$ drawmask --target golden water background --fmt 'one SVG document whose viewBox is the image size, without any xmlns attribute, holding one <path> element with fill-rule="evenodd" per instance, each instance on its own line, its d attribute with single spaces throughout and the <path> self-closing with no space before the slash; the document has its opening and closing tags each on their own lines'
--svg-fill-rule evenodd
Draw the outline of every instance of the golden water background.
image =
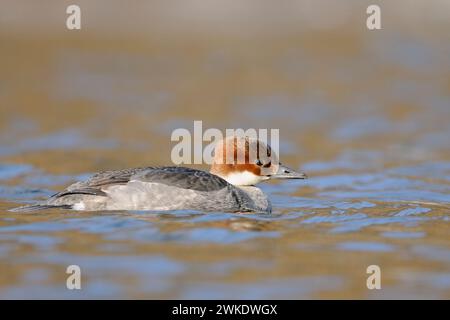
<svg viewBox="0 0 450 320">
<path fill-rule="evenodd" d="M 450 298 L 450 243 L 449 239 L 450 175 L 450 9 L 448 1 L 379 1 L 382 11 L 382 30 L 368 31 L 365 25 L 367 1 L 129 1 L 77 1 L 82 10 L 82 30 L 69 31 L 65 27 L 67 1 L 6 1 L 0 3 L 0 298 Z M 170 164 L 171 131 L 181 127 L 192 129 L 194 119 L 203 121 L 204 128 L 280 128 L 282 162 L 307 172 L 311 179 L 261 185 L 273 200 L 274 212 L 272 216 L 187 212 L 175 213 L 47 211 L 27 214 L 11 213 L 7 209 L 43 198 L 96 171 L 148 165 Z M 66 290 L 66 267 L 74 263 L 82 268 L 82 291 Z M 382 290 L 366 289 L 366 267 L 373 264 L 382 267 Z"/>
</svg>

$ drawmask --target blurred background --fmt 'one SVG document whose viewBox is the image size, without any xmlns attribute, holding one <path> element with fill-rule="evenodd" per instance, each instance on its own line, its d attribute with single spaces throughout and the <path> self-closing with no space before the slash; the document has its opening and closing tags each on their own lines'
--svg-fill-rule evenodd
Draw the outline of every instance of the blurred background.
<svg viewBox="0 0 450 320">
<path fill-rule="evenodd" d="M 172 1 L 33 1 L 1 0 L 0 13 L 0 298 L 288 298 L 450 298 L 450 147 L 450 2 L 445 0 L 397 1 L 318 0 Z M 270 216 L 188 212 L 168 213 L 121 212 L 92 213 L 56 211 L 23 214 L 11 213 L 8 209 L 46 197 L 73 182 L 101 170 L 150 165 L 170 165 L 171 131 L 177 128 L 193 129 L 193 120 L 202 120 L 204 128 L 280 128 L 282 162 L 307 172 L 311 179 L 261 185 L 273 200 L 274 214 Z M 81 291 L 65 289 L 65 268 L 70 264 L 80 265 L 83 278 Z M 366 289 L 366 267 L 373 264 L 382 267 L 382 290 Z M 368 31 L 366 9 L 371 3 L 380 5 L 382 30 Z M 66 8 L 73 3 L 81 7 L 81 30 L 66 29 Z"/>
</svg>

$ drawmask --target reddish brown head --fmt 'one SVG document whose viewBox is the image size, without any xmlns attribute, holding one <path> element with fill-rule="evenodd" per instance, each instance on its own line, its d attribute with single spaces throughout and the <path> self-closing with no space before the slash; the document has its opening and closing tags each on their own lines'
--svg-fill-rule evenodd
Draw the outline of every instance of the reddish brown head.
<svg viewBox="0 0 450 320">
<path fill-rule="evenodd" d="M 211 169 L 211 173 L 220 176 L 232 184 L 237 185 L 254 185 L 262 181 L 274 178 L 306 178 L 306 174 L 298 173 L 293 170 L 281 165 L 278 160 L 278 156 L 272 151 L 270 147 L 261 141 L 249 137 L 233 136 L 218 142 L 215 148 L 214 159 Z"/>
</svg>

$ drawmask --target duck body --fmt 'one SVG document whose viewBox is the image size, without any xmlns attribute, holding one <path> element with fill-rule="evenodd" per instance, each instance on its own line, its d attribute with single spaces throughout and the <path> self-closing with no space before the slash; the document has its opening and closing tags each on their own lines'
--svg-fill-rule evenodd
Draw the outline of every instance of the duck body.
<svg viewBox="0 0 450 320">
<path fill-rule="evenodd" d="M 39 208 L 60 207 L 69 209 L 95 211 L 102 210 L 153 210 L 157 211 L 176 210 L 188 210 L 234 212 L 254 212 L 271 213 L 271 204 L 267 197 L 259 188 L 252 186 L 235 186 L 220 177 L 205 171 L 184 167 L 149 167 L 120 170 L 106 171 L 95 174 L 87 180 L 72 184 L 65 190 L 54 195 L 45 202 L 28 207 L 34 210 Z"/>
</svg>

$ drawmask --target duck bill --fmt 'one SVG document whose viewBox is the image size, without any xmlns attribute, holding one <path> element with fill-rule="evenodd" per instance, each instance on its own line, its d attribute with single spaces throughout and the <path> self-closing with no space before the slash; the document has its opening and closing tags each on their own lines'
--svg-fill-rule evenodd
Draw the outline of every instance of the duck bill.
<svg viewBox="0 0 450 320">
<path fill-rule="evenodd" d="M 306 174 L 302 172 L 298 172 L 288 167 L 281 164 L 280 163 L 278 170 L 275 174 L 271 175 L 271 178 L 280 179 L 306 179 L 307 175 Z"/>
</svg>

